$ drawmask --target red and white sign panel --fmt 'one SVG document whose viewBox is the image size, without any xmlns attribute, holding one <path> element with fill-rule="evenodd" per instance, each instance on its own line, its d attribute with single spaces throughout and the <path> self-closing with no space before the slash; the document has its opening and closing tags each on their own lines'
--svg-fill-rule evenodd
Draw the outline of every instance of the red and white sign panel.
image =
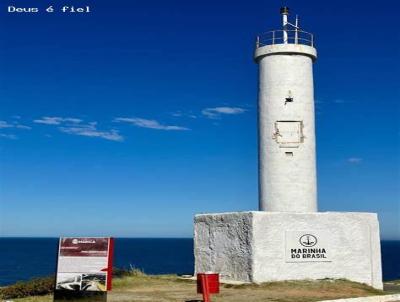
<svg viewBox="0 0 400 302">
<path fill-rule="evenodd" d="M 111 290 L 112 280 L 112 266 L 113 248 L 114 242 L 113 238 L 83 237 L 73 237 L 69 238 L 60 238 L 59 247 L 56 286 L 56 290 L 89 291 L 104 291 Z"/>
</svg>

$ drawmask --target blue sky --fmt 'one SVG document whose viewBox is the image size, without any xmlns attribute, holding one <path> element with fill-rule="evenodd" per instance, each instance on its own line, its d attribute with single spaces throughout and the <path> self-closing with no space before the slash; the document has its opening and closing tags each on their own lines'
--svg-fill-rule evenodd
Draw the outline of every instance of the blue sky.
<svg viewBox="0 0 400 302">
<path fill-rule="evenodd" d="M 7 5 L 45 8 L 52 3 L 57 10 L 63 1 L 3 1 L 0 6 L 0 236 L 39 236 L 106 235 L 133 237 L 191 237 L 194 213 L 257 210 L 257 145 L 256 136 L 257 66 L 252 62 L 255 34 L 280 27 L 279 1 L 161 1 L 67 1 L 74 4 L 89 3 L 92 13 L 84 15 L 40 12 L 36 14 L 6 13 Z M 319 207 L 321 211 L 367 211 L 379 213 L 382 237 L 386 239 L 400 238 L 399 139 L 399 38 L 396 17 L 400 4 L 394 1 L 338 1 L 285 1 L 298 14 L 303 28 L 315 34 L 319 57 L 314 67 L 315 92 L 317 107 L 317 140 Z"/>
</svg>

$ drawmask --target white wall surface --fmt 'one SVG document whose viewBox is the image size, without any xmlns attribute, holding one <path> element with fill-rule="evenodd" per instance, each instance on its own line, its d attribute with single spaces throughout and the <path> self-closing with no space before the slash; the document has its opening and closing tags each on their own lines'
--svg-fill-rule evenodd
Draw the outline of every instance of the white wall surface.
<svg viewBox="0 0 400 302">
<path fill-rule="evenodd" d="M 267 211 L 298 212 L 317 212 L 317 207 L 315 132 L 313 73 L 312 66 L 316 56 L 316 52 L 314 48 L 308 46 L 288 44 L 286 45 L 263 46 L 256 51 L 256 59 L 259 65 L 259 174 L 260 210 Z M 283 133 L 293 121 L 301 124 L 301 143 L 283 143 Z M 285 102 L 290 96 L 294 102 Z"/>
<path fill-rule="evenodd" d="M 309 279 L 337 278 L 344 278 L 354 281 L 368 284 L 376 288 L 382 288 L 382 279 L 379 228 L 377 215 L 372 213 L 341 213 L 335 212 L 313 213 L 246 212 L 236 213 L 213 214 L 195 215 L 195 272 L 211 271 L 220 273 L 222 279 L 256 283 L 274 281 Z M 286 238 L 287 232 L 312 233 L 319 237 L 320 245 L 315 247 L 326 249 L 329 255 L 328 262 L 288 262 L 286 245 L 288 242 Z"/>
</svg>

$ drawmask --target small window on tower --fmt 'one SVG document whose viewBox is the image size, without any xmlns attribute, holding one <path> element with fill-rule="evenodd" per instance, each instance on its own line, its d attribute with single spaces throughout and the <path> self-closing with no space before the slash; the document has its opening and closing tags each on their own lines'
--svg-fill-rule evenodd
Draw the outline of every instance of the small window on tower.
<svg viewBox="0 0 400 302">
<path fill-rule="evenodd" d="M 303 125 L 302 121 L 277 121 L 275 124 L 275 132 L 274 137 L 276 141 L 281 147 L 285 147 L 289 148 L 298 147 L 300 143 L 302 143 L 304 138 L 303 135 Z"/>
</svg>

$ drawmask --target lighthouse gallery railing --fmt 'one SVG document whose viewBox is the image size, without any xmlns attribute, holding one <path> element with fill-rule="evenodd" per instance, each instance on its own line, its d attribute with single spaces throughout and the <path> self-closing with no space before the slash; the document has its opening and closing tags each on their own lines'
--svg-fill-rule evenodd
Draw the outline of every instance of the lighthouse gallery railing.
<svg viewBox="0 0 400 302">
<path fill-rule="evenodd" d="M 281 44 L 299 44 L 306 45 L 314 47 L 314 38 L 313 34 L 305 31 L 299 30 L 275 30 L 266 32 L 257 36 L 256 43 L 256 48 L 268 45 Z"/>
</svg>

